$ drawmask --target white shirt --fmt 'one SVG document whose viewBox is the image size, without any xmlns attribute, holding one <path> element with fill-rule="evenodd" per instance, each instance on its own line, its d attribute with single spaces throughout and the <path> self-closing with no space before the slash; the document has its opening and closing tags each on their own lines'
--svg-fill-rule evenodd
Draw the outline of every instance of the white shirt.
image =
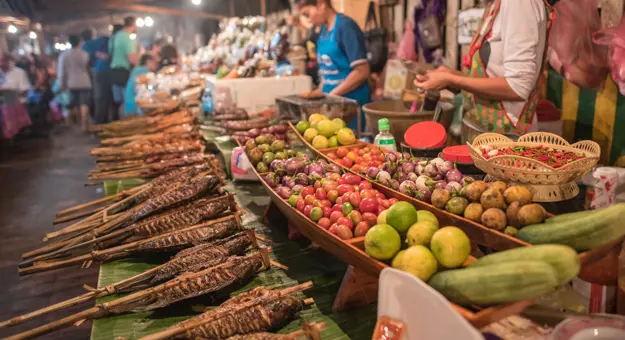
<svg viewBox="0 0 625 340">
<path fill-rule="evenodd" d="M 490 57 L 486 68 L 489 77 L 505 77 L 510 87 L 525 101 L 503 102 L 504 108 L 508 114 L 509 119 L 516 125 L 523 108 L 530 95 L 536 86 L 543 60 L 544 53 L 546 46 L 548 18 L 543 0 L 502 0 L 499 13 L 495 19 L 491 36 L 488 40 L 490 47 Z M 531 131 L 537 131 L 537 118 L 535 114 Z"/>
<path fill-rule="evenodd" d="M 12 90 L 18 92 L 24 92 L 29 90 L 31 86 L 27 75 L 25 71 L 18 67 L 13 67 L 8 71 L 3 73 L 2 77 L 0 77 L 0 89 L 7 90 Z"/>
</svg>

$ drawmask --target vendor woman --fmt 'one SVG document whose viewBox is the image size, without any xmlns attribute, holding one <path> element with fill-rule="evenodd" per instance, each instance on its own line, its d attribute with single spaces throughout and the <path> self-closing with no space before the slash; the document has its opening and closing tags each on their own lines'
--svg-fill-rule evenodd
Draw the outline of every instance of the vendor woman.
<svg viewBox="0 0 625 340">
<path fill-rule="evenodd" d="M 336 11 L 331 4 L 331 0 L 302 0 L 300 8 L 300 13 L 311 20 L 314 25 L 321 27 L 317 42 L 317 57 L 321 81 L 318 90 L 324 93 L 341 96 L 356 100 L 361 106 L 369 102 L 371 98 L 370 88 L 368 84 L 368 78 L 370 73 L 364 35 L 362 31 L 354 20 Z M 356 128 L 356 118 L 349 122 L 350 128 Z"/>
<path fill-rule="evenodd" d="M 465 113 L 463 135 L 468 141 L 472 141 L 479 133 L 492 132 L 504 134 L 514 138 L 532 131 L 537 131 L 537 119 L 535 113 L 537 98 L 537 84 L 545 58 L 546 47 L 552 9 L 544 0 L 491 0 L 487 5 L 481 25 L 471 43 L 468 55 L 463 58 L 463 65 L 469 70 L 467 75 L 443 66 L 415 78 L 415 85 L 423 90 L 450 88 L 464 91 L 466 100 L 473 104 L 469 112 Z"/>
</svg>

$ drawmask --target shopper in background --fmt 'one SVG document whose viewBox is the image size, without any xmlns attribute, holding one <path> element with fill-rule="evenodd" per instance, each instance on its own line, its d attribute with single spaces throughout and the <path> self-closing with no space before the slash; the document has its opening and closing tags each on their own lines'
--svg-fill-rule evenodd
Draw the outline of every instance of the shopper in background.
<svg viewBox="0 0 625 340">
<path fill-rule="evenodd" d="M 158 59 L 159 57 L 160 59 L 160 52 L 162 48 L 162 47 L 166 45 L 166 42 L 164 38 L 159 38 L 154 40 L 150 47 L 149 53 Z"/>
<path fill-rule="evenodd" d="M 156 57 L 151 54 L 145 54 L 140 57 L 139 66 L 135 67 L 131 73 L 128 81 L 126 89 L 124 107 L 125 117 L 127 117 L 141 113 L 137 106 L 136 97 L 137 93 L 136 88 L 137 77 L 150 72 L 156 72 L 159 67 L 159 63 Z"/>
<path fill-rule="evenodd" d="M 159 64 L 160 63 L 159 69 L 168 66 L 174 65 L 178 65 L 178 54 L 177 50 L 175 46 L 171 44 L 165 44 L 160 50 L 159 56 L 160 58 Z"/>
<path fill-rule="evenodd" d="M 136 21 L 135 17 L 129 16 L 124 19 L 124 28 L 110 39 L 109 44 L 109 53 L 111 57 L 111 74 L 112 92 L 114 101 L 117 105 L 123 103 L 125 90 L 130 74 L 133 65 L 137 64 L 137 50 L 135 40 L 131 39 L 130 35 L 136 33 Z"/>
<path fill-rule="evenodd" d="M 309 18 L 314 25 L 322 27 L 317 42 L 317 55 L 321 84 L 317 90 L 326 94 L 342 96 L 356 100 L 361 106 L 371 101 L 371 95 L 368 80 L 370 69 L 367 58 L 364 33 L 353 19 L 339 13 L 332 7 L 331 0 L 301 0 L 300 12 L 304 17 Z M 352 129 L 356 129 L 356 118 L 348 123 Z M 361 120 L 364 120 L 364 112 Z"/>
<path fill-rule="evenodd" d="M 0 136 L 4 139 L 11 139 L 22 129 L 31 125 L 32 123 L 24 106 L 26 94 L 30 88 L 30 84 L 27 74 L 23 69 L 16 67 L 15 61 L 10 55 L 6 55 L 0 51 L 0 94 L 2 103 L 0 109 L 0 120 L 1 130 Z"/>
<path fill-rule="evenodd" d="M 112 85 L 110 79 L 110 62 L 108 52 L 108 45 L 110 38 L 107 36 L 99 36 L 94 39 L 88 41 L 83 44 L 83 48 L 89 55 L 90 64 L 93 70 L 93 93 L 95 106 L 94 121 L 95 124 L 101 124 L 111 122 L 109 121 L 119 119 L 119 115 L 115 112 L 111 115 L 111 110 L 113 101 L 112 92 Z M 115 28 L 117 28 L 117 32 L 122 29 L 123 25 L 115 25 L 112 34 L 116 33 Z"/>
<path fill-rule="evenodd" d="M 68 38 L 72 48 L 61 55 L 58 76 L 62 91 L 69 90 L 71 94 L 70 117 L 78 117 L 79 114 L 83 132 L 88 133 L 90 119 L 89 110 L 89 106 L 91 102 L 92 86 L 89 69 L 89 55 L 82 49 L 80 37 L 76 35 L 72 35 Z"/>
</svg>

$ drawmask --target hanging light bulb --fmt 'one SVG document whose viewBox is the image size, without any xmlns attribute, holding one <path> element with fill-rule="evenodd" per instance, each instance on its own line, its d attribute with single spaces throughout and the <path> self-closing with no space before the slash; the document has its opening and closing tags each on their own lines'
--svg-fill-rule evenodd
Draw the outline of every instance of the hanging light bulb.
<svg viewBox="0 0 625 340">
<path fill-rule="evenodd" d="M 108 30 L 112 32 L 113 29 L 113 25 L 109 24 L 108 26 Z"/>
<path fill-rule="evenodd" d="M 72 46 L 69 42 L 66 42 L 65 45 L 65 49 L 69 49 L 73 47 Z"/>
<path fill-rule="evenodd" d="M 13 34 L 17 33 L 17 27 L 12 24 L 10 24 L 7 29 L 8 32 Z"/>
<path fill-rule="evenodd" d="M 199 6 L 202 2 L 202 0 L 191 0 L 191 3 L 194 5 Z"/>
<path fill-rule="evenodd" d="M 154 23 L 154 21 L 150 16 L 146 16 L 144 20 L 146 28 L 147 27 L 152 27 Z"/>
<path fill-rule="evenodd" d="M 131 33 L 129 36 L 131 40 L 135 40 L 137 36 L 136 35 L 135 33 Z"/>
<path fill-rule="evenodd" d="M 144 19 L 142 18 L 137 18 L 136 21 L 136 26 L 139 27 L 144 27 L 145 25 Z"/>
<path fill-rule="evenodd" d="M 32 30 L 29 34 L 30 39 L 37 39 L 37 33 L 33 31 Z"/>
</svg>

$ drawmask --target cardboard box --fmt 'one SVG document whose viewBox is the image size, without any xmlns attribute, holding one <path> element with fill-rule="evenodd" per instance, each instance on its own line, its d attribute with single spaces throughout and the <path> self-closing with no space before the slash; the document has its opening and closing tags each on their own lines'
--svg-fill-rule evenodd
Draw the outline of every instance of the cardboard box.
<svg viewBox="0 0 625 340">
<path fill-rule="evenodd" d="M 385 71 L 384 92 L 384 98 L 397 99 L 402 99 L 402 97 L 404 90 L 409 90 L 413 91 L 416 90 L 413 82 L 418 71 L 425 71 L 434 69 L 431 65 L 423 63 L 416 63 L 408 61 L 396 59 L 388 60 Z"/>
</svg>

